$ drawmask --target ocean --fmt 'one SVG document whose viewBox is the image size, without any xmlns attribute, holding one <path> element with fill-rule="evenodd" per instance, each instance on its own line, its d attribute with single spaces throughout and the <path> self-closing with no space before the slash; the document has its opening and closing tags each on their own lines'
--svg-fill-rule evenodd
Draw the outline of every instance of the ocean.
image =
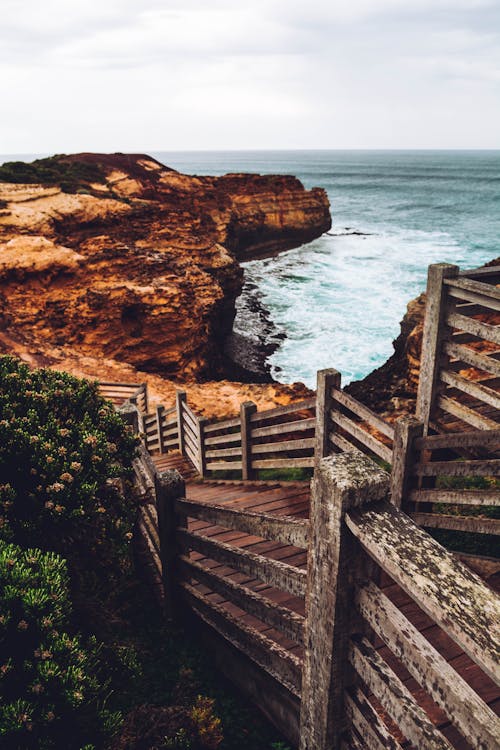
<svg viewBox="0 0 500 750">
<path fill-rule="evenodd" d="M 178 152 L 149 152 L 163 163 L 188 174 L 223 174 L 229 172 L 279 173 L 296 175 L 306 187 L 325 187 L 330 199 L 333 222 L 332 231 L 313 242 L 274 257 L 244 263 L 245 285 L 238 307 L 235 330 L 250 338 L 271 337 L 276 346 L 268 361 L 274 379 L 286 383 L 301 381 L 314 388 L 318 368 L 334 367 L 342 372 L 344 384 L 364 377 L 392 354 L 392 340 L 397 336 L 407 303 L 425 289 L 428 264 L 441 261 L 457 263 L 461 268 L 473 268 L 500 255 L 500 151 L 306 151 Z M 272 327 L 257 311 L 266 308 Z"/>
<path fill-rule="evenodd" d="M 454 262 L 462 268 L 474 268 L 500 255 L 500 151 L 263 151 L 257 152 L 159 152 L 151 154 L 167 165 L 190 174 L 214 174 L 242 171 L 295 174 L 307 188 L 318 186 L 328 190 L 333 221 L 332 232 L 308 244 L 273 257 L 244 263 L 246 285 L 238 305 L 235 329 L 250 337 L 259 335 L 260 317 L 248 313 L 256 299 L 266 307 L 275 329 L 273 337 L 279 345 L 269 359 L 272 375 L 279 382 L 301 381 L 314 388 L 317 370 L 333 366 L 341 372 L 344 384 L 362 378 L 389 358 L 407 303 L 425 289 L 428 264 L 438 262 Z"/>
</svg>

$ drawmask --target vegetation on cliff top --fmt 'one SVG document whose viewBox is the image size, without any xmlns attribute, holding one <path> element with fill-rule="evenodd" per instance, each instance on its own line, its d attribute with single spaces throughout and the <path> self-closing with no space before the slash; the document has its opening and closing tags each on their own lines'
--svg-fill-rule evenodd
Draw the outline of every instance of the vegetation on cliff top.
<svg viewBox="0 0 500 750">
<path fill-rule="evenodd" d="M 60 187 L 64 192 L 75 193 L 88 187 L 91 182 L 105 182 L 105 173 L 102 167 L 95 162 L 65 161 L 63 154 L 36 160 L 30 163 L 19 161 L 6 162 L 0 166 L 0 181 L 12 183 L 22 183 L 40 184 Z"/>
</svg>

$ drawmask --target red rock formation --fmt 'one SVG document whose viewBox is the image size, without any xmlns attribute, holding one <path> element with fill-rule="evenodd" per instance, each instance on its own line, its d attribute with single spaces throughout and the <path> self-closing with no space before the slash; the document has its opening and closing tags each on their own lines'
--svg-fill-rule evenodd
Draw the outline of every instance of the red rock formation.
<svg viewBox="0 0 500 750">
<path fill-rule="evenodd" d="M 79 154 L 56 159 L 61 165 L 97 165 L 99 178 L 81 179 L 77 193 L 68 193 L 55 186 L 0 183 L 0 339 L 4 351 L 15 351 L 39 364 L 63 365 L 73 361 L 73 371 L 88 371 L 91 361 L 115 362 L 119 370 L 123 365 L 181 380 L 220 378 L 224 373 L 222 342 L 232 327 L 235 300 L 241 290 L 242 272 L 237 259 L 290 248 L 320 235 L 330 227 L 329 203 L 324 190 L 306 191 L 296 178 L 284 176 L 228 175 L 219 178 L 187 176 L 167 168 L 146 155 Z M 76 362 L 88 362 L 83 368 Z"/>
</svg>

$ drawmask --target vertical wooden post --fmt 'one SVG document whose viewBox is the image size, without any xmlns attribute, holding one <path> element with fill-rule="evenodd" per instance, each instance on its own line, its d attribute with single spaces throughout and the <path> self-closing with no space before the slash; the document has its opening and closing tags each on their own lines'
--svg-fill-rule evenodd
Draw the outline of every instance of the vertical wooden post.
<svg viewBox="0 0 500 750">
<path fill-rule="evenodd" d="M 439 388 L 439 373 L 442 362 L 442 344 L 446 334 L 445 316 L 448 297 L 446 286 L 442 283 L 445 278 L 457 277 L 459 271 L 459 266 L 442 263 L 430 265 L 428 271 L 426 308 L 423 331 L 421 359 L 416 411 L 416 416 L 424 423 L 424 435 L 428 433 L 430 419 L 433 413 L 436 400 L 436 395 Z"/>
<path fill-rule="evenodd" d="M 139 415 L 137 407 L 130 401 L 123 404 L 117 408 L 117 411 L 120 415 L 126 424 L 130 426 L 135 435 L 139 434 Z"/>
<path fill-rule="evenodd" d="M 416 460 L 416 454 L 414 448 L 414 440 L 423 435 L 423 424 L 421 421 L 411 417 L 404 417 L 395 422 L 395 428 L 393 446 L 391 481 L 391 503 L 400 509 L 404 504 L 410 485 L 411 469 Z"/>
<path fill-rule="evenodd" d="M 174 598 L 176 542 L 175 533 L 176 528 L 175 507 L 175 500 L 185 496 L 185 484 L 180 474 L 175 470 L 169 470 L 155 475 L 155 483 L 156 505 L 158 517 L 158 525 L 160 544 L 160 550 L 164 596 L 164 611 L 167 619 L 173 620 L 175 616 Z"/>
<path fill-rule="evenodd" d="M 179 449 L 180 453 L 185 454 L 184 428 L 183 419 L 183 404 L 187 402 L 187 396 L 185 391 L 179 390 L 176 393 L 176 408 L 178 428 L 178 437 Z"/>
<path fill-rule="evenodd" d="M 347 655 L 351 624 L 353 588 L 355 573 L 362 551 L 347 527 L 343 518 L 348 510 L 385 498 L 389 489 L 389 476 L 367 457 L 357 452 L 347 452 L 330 456 L 321 460 L 313 480 L 310 519 L 310 537 L 308 555 L 308 574 L 306 602 L 305 651 L 302 675 L 302 689 L 300 723 L 300 750 L 338 750 L 344 725 L 343 697 L 348 673 Z"/>
<path fill-rule="evenodd" d="M 141 384 L 141 387 L 143 391 L 144 397 L 144 414 L 148 414 L 148 390 L 147 383 L 145 382 Z"/>
<path fill-rule="evenodd" d="M 197 444 L 199 464 L 198 468 L 201 476 L 203 479 L 206 475 L 206 457 L 205 453 L 204 430 L 204 426 L 208 420 L 205 418 L 197 417 Z"/>
<path fill-rule="evenodd" d="M 315 468 L 317 468 L 321 459 L 327 456 L 331 453 L 329 446 L 328 440 L 331 424 L 330 416 L 333 400 L 331 394 L 332 388 L 341 389 L 341 373 L 333 368 L 317 371 L 317 380 L 316 413 L 315 444 Z"/>
<path fill-rule="evenodd" d="M 159 449 L 161 455 L 165 452 L 164 442 L 163 429 L 162 423 L 164 411 L 165 411 L 164 406 L 160 405 L 156 407 L 156 419 L 158 435 L 159 445 Z"/>
<path fill-rule="evenodd" d="M 138 400 L 136 396 L 134 396 L 129 399 L 131 404 L 133 405 L 136 411 L 137 415 L 137 434 L 142 437 L 143 444 L 147 447 L 147 440 L 145 432 L 144 416 L 138 404 Z"/>
<path fill-rule="evenodd" d="M 250 401 L 248 401 L 241 404 L 240 409 L 241 431 L 242 468 L 242 480 L 249 480 L 253 478 L 254 474 L 251 465 L 252 458 L 251 451 L 251 423 L 250 418 L 257 410 L 256 404 Z"/>
</svg>

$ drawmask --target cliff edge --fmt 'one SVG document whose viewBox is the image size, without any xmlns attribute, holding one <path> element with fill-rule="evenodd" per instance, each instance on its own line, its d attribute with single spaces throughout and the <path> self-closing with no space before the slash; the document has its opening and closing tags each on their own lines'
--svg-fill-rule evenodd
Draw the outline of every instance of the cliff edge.
<svg viewBox="0 0 500 750">
<path fill-rule="evenodd" d="M 242 289 L 242 272 L 238 260 L 288 249 L 320 236 L 331 224 L 328 199 L 323 189 L 306 190 L 295 177 L 234 174 L 217 177 L 187 176 L 167 167 L 147 155 L 103 154 L 78 154 L 0 167 L 0 229 L 0 349 L 15 353 L 34 364 L 58 366 L 78 374 L 111 379 L 117 376 L 150 373 L 180 382 L 222 379 L 225 374 L 223 344 L 233 325 L 235 300 Z"/>
</svg>

